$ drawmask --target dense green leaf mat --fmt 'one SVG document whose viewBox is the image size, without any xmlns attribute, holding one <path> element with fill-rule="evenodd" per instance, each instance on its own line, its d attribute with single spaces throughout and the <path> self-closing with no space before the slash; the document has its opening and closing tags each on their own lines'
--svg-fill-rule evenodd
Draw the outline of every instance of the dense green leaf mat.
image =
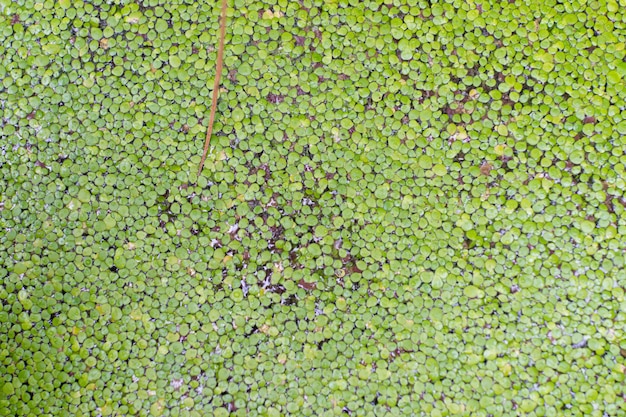
<svg viewBox="0 0 626 417">
<path fill-rule="evenodd" d="M 614 1 L 429 2 L 422 0 L 234 0 L 229 4 L 223 84 L 210 152 L 202 176 L 196 175 L 208 119 L 217 45 L 219 3 L 208 1 L 0 0 L 0 415 L 5 416 L 449 416 L 626 416 L 625 182 L 626 114 L 626 3 Z"/>
</svg>

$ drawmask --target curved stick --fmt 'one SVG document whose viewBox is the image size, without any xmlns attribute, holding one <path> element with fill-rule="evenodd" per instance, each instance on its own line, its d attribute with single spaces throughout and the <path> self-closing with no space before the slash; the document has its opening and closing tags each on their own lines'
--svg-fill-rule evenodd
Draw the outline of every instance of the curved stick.
<svg viewBox="0 0 626 417">
<path fill-rule="evenodd" d="M 227 0 L 222 0 L 221 15 L 220 34 L 218 52 L 216 66 L 216 72 L 214 82 L 212 98 L 212 103 L 210 111 L 210 118 L 203 151 L 197 175 L 200 177 L 207 154 L 212 133 L 220 87 L 220 79 L 222 71 L 223 63 L 224 46 L 226 23 Z"/>
</svg>

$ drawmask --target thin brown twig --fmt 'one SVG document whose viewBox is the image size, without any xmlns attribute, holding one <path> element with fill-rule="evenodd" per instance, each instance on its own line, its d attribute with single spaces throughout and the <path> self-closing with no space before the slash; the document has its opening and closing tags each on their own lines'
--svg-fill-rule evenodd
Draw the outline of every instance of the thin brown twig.
<svg viewBox="0 0 626 417">
<path fill-rule="evenodd" d="M 227 0 L 222 0 L 221 14 L 220 33 L 218 52 L 216 66 L 216 72 L 214 82 L 209 122 L 203 152 L 198 171 L 198 176 L 200 176 L 206 159 L 212 133 L 215 117 L 217 103 L 219 95 L 220 81 L 223 65 L 224 44 L 225 38 L 226 22 Z"/>
</svg>

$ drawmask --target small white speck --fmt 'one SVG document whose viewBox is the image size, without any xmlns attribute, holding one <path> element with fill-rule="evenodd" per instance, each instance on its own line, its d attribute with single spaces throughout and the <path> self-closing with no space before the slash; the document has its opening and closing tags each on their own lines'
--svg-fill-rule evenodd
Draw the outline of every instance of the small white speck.
<svg viewBox="0 0 626 417">
<path fill-rule="evenodd" d="M 172 388 L 176 389 L 180 389 L 180 387 L 182 387 L 184 381 L 181 377 L 180 379 L 173 379 L 170 384 Z"/>
</svg>

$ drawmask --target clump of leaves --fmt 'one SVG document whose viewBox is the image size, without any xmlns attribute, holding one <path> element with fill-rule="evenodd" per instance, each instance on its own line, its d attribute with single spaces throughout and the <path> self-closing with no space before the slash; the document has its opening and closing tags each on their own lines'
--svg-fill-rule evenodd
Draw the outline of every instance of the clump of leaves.
<svg viewBox="0 0 626 417">
<path fill-rule="evenodd" d="M 626 88 L 624 84 L 624 13 L 616 1 L 552 3 L 384 1 L 233 1 L 224 42 L 220 101 L 211 85 L 222 23 L 214 4 L 178 1 L 134 3 L 0 0 L 0 294 L 0 415 L 364 415 L 621 415 L 626 353 L 624 302 Z M 198 176 L 197 140 L 213 122 L 215 135 L 205 162 L 209 176 Z M 209 123 L 211 108 L 220 115 Z"/>
</svg>

